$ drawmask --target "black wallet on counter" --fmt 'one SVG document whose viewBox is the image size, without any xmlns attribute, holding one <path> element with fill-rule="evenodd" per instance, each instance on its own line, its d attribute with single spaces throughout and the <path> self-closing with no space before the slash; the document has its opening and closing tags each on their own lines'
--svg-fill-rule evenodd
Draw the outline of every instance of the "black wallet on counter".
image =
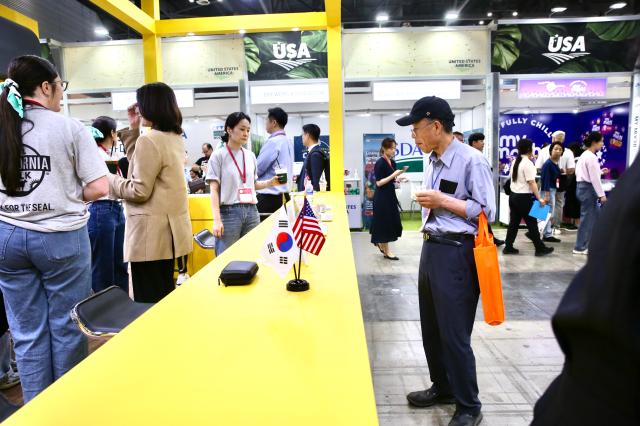
<svg viewBox="0 0 640 426">
<path fill-rule="evenodd" d="M 225 266 L 218 279 L 218 284 L 219 286 L 221 281 L 225 286 L 230 286 L 247 285 L 253 280 L 259 268 L 255 262 L 245 261 L 232 261 Z"/>
</svg>

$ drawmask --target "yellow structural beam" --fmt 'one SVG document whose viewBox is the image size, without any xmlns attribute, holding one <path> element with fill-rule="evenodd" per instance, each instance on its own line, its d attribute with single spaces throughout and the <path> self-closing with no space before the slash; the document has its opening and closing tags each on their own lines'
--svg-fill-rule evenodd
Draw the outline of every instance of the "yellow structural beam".
<svg viewBox="0 0 640 426">
<path fill-rule="evenodd" d="M 152 34 L 143 36 L 144 71 L 145 83 L 149 83 L 162 81 L 163 77 L 162 63 L 161 40 L 160 38 Z"/>
<path fill-rule="evenodd" d="M 39 38 L 39 29 L 38 22 L 12 9 L 7 7 L 0 4 L 0 17 L 4 18 L 21 26 L 25 27 L 30 30 Z"/>
<path fill-rule="evenodd" d="M 341 0 L 325 0 L 325 10 L 327 17 L 327 25 L 331 27 L 336 26 L 341 26 Z"/>
<path fill-rule="evenodd" d="M 304 13 L 292 13 L 248 15 L 170 19 L 156 21 L 156 35 L 164 37 L 183 36 L 190 32 L 199 35 L 236 33 L 241 29 L 250 32 L 266 32 L 289 31 L 294 27 L 304 30 L 312 30 L 325 29 L 327 25 L 327 17 L 325 12 L 308 12 Z"/>
<path fill-rule="evenodd" d="M 144 12 L 156 21 L 160 19 L 160 11 L 159 0 L 142 0 L 141 4 L 141 8 L 143 12 Z"/>
<path fill-rule="evenodd" d="M 92 3 L 144 36 L 155 33 L 155 24 L 156 20 L 151 16 L 140 9 L 128 0 L 91 0 Z"/>
<path fill-rule="evenodd" d="M 343 95 L 342 56 L 342 50 L 341 45 L 342 37 L 341 26 L 327 27 L 328 69 L 329 99 L 329 120 L 331 153 L 330 157 L 331 175 L 331 190 L 342 192 L 344 188 L 344 135 L 343 130 L 344 118 Z"/>
</svg>

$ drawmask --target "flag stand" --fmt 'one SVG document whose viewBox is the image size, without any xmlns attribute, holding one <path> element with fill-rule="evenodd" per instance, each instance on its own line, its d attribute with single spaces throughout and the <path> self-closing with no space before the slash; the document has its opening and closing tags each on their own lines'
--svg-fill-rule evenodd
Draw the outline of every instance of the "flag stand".
<svg viewBox="0 0 640 426">
<path fill-rule="evenodd" d="M 299 258 L 297 272 L 294 263 L 294 273 L 295 279 L 291 280 L 287 284 L 287 290 L 294 292 L 300 292 L 309 290 L 310 286 L 309 287 L 309 282 L 305 280 L 300 278 L 301 270 L 301 266 L 302 248 L 299 251 Z M 301 232 L 301 240 L 304 235 L 304 229 Z"/>
</svg>

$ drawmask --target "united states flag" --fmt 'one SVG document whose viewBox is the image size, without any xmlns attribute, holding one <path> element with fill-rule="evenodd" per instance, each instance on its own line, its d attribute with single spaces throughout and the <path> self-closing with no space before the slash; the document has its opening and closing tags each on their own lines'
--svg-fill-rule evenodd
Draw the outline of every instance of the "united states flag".
<svg viewBox="0 0 640 426">
<path fill-rule="evenodd" d="M 293 230 L 294 236 L 298 247 L 305 251 L 309 252 L 315 255 L 319 254 L 324 244 L 326 239 L 322 232 L 317 219 L 314 214 L 308 201 L 305 196 L 303 207 L 294 225 Z"/>
</svg>

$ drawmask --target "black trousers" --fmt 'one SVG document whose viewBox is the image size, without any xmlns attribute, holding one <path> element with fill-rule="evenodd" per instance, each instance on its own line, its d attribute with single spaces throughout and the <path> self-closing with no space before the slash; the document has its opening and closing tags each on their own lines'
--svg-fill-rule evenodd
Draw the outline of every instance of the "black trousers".
<svg viewBox="0 0 640 426">
<path fill-rule="evenodd" d="M 174 259 L 161 260 L 142 262 L 131 262 L 132 283 L 135 302 L 154 303 L 159 301 L 175 289 L 175 284 L 173 280 L 174 264 Z"/>
<path fill-rule="evenodd" d="M 481 404 L 478 398 L 478 390 L 475 359 L 470 342 L 479 295 L 479 287 L 473 252 L 474 240 L 464 240 L 461 247 L 457 247 L 425 241 L 422 248 L 418 278 L 419 304 L 423 343 L 432 382 L 437 391 L 443 394 L 454 394 L 459 411 L 476 415 L 481 410 Z"/>
<path fill-rule="evenodd" d="M 528 215 L 534 202 L 533 194 L 526 193 L 528 194 L 513 193 L 509 197 L 510 219 L 505 244 L 506 247 L 512 247 L 518 232 L 518 228 L 521 220 L 524 220 L 536 249 L 538 250 L 544 247 L 544 243 L 541 241 L 536 219 Z"/>
<path fill-rule="evenodd" d="M 282 198 L 282 194 L 257 194 L 257 198 L 258 202 L 257 207 L 258 211 L 260 214 L 260 220 L 261 222 L 268 218 L 270 214 L 274 213 L 283 205 Z M 284 193 L 286 202 L 288 202 L 290 199 L 289 193 Z"/>
</svg>

